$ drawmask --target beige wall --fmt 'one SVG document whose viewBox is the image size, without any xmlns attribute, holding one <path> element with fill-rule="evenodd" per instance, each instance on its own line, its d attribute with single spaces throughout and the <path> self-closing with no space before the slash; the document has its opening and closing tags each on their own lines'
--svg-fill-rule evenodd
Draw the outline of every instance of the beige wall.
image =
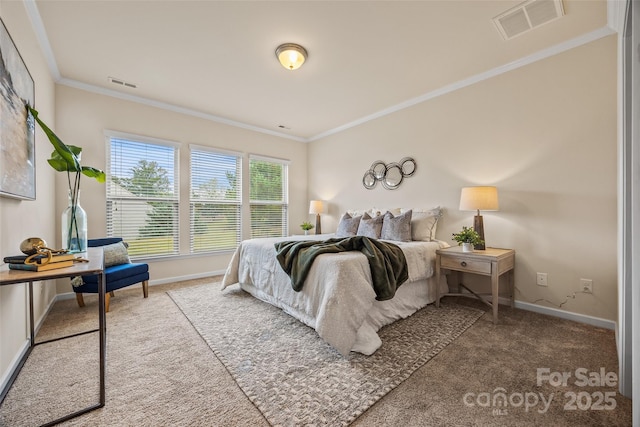
<svg viewBox="0 0 640 427">
<path fill-rule="evenodd" d="M 312 143 L 309 147 L 309 197 L 330 200 L 332 212 L 323 219 L 327 232 L 335 230 L 340 214 L 347 208 L 386 207 L 407 207 L 428 208 L 441 204 L 447 211 L 440 224 L 437 237 L 452 244 L 450 236 L 464 225 L 472 225 L 473 212 L 458 211 L 460 187 L 475 185 L 496 185 L 499 189 L 500 211 L 483 213 L 488 246 L 514 248 L 516 252 L 516 300 L 612 320 L 617 316 L 616 236 L 616 36 L 606 38 L 409 108 Z M 406 156 L 414 157 L 418 166 L 416 174 L 406 180 L 398 190 L 388 191 L 381 188 L 366 191 L 360 183 L 363 175 L 374 160 L 397 161 Z M 579 288 L 580 277 L 593 279 L 593 295 L 583 294 L 573 295 Z M 549 287 L 543 288 L 536 285 L 536 272 L 548 272 Z"/>
<path fill-rule="evenodd" d="M 189 195 L 189 144 L 227 149 L 245 153 L 245 161 L 250 153 L 290 160 L 289 171 L 289 219 L 291 232 L 295 232 L 301 222 L 309 219 L 307 192 L 307 146 L 295 141 L 237 128 L 156 108 L 59 85 L 56 88 L 56 116 L 57 134 L 67 143 L 83 147 L 82 163 L 104 169 L 106 156 L 104 130 L 110 130 L 173 141 L 180 143 L 181 195 Z M 149 262 L 152 283 L 165 282 L 175 278 L 184 278 L 204 275 L 225 270 L 232 254 L 225 253 L 218 255 L 185 256 L 180 258 Z M 106 186 L 89 179 L 82 179 L 81 204 L 87 212 L 89 238 L 106 236 Z M 188 224 L 189 206 L 183 203 L 180 207 L 182 244 L 183 253 L 188 250 Z M 58 204 L 66 204 L 66 181 L 59 179 L 57 188 Z M 58 285 L 58 292 L 67 292 L 71 290 L 67 283 L 62 283 Z M 248 210 L 244 210 L 245 224 L 248 225 Z M 248 167 L 243 167 L 246 185 Z M 243 190 L 248 193 L 248 186 Z"/>
<path fill-rule="evenodd" d="M 40 131 L 36 135 L 36 201 L 24 201 L 0 197 L 0 256 L 20 254 L 19 247 L 21 241 L 28 237 L 37 236 L 52 244 L 56 243 L 56 213 L 54 203 L 54 172 L 47 163 L 52 147 L 44 135 Z M 50 76 L 44 59 L 40 51 L 22 2 L 0 1 L 0 16 L 19 51 L 35 83 L 36 108 L 40 110 L 43 120 L 54 122 L 54 84 Z M 28 329 L 27 318 L 27 297 L 26 284 L 0 287 L 0 386 L 4 383 L 10 373 L 8 370 L 26 342 Z M 40 319 L 55 296 L 56 290 L 52 283 L 34 283 L 34 310 L 36 319 Z"/>
</svg>

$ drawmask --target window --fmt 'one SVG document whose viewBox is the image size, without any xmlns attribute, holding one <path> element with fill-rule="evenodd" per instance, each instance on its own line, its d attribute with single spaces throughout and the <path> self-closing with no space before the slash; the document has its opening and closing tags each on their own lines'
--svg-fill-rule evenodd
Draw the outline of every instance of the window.
<svg viewBox="0 0 640 427">
<path fill-rule="evenodd" d="M 287 174 L 288 162 L 283 160 L 254 156 L 250 156 L 249 162 L 250 194 L 251 238 L 286 236 L 288 231 L 287 216 L 288 200 L 287 187 Z"/>
<path fill-rule="evenodd" d="M 129 253 L 132 257 L 173 255 L 179 253 L 179 225 L 178 144 L 164 141 L 113 132 L 106 132 L 108 151 L 107 178 L 107 235 L 122 237 L 129 245 Z"/>
<path fill-rule="evenodd" d="M 241 189 L 241 170 L 242 158 L 240 154 L 191 145 L 190 212 L 190 253 L 196 253 L 235 249 L 241 241 L 241 208 L 242 204 Z"/>
</svg>

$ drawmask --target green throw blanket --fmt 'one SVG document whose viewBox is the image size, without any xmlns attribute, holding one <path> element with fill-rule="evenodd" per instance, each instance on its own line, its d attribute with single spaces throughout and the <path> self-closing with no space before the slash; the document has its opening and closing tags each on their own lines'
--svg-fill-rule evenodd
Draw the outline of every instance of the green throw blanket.
<svg viewBox="0 0 640 427">
<path fill-rule="evenodd" d="M 361 251 L 367 258 L 370 266 L 373 285 L 377 300 L 381 301 L 393 298 L 398 287 L 408 279 L 408 269 L 406 259 L 403 252 L 397 245 L 361 236 L 356 236 L 345 238 L 335 238 L 322 241 L 286 241 L 275 243 L 278 261 L 285 272 L 290 276 L 293 289 L 299 292 L 302 288 L 314 260 L 318 255 L 329 253 L 337 253 L 347 251 Z"/>
</svg>

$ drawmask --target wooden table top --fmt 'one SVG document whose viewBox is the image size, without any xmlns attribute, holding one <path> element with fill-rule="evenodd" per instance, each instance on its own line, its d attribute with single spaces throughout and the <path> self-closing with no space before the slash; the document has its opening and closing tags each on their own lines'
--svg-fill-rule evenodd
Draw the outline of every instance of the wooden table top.
<svg viewBox="0 0 640 427">
<path fill-rule="evenodd" d="M 10 270 L 6 264 L 0 268 L 0 285 L 5 285 L 55 279 L 59 278 L 90 274 L 95 274 L 103 272 L 103 252 L 102 248 L 88 248 L 87 252 L 83 253 L 78 253 L 77 256 L 89 260 L 89 262 L 76 262 L 73 266 L 64 268 L 42 271 L 38 272 L 34 271 L 16 270 Z"/>
</svg>

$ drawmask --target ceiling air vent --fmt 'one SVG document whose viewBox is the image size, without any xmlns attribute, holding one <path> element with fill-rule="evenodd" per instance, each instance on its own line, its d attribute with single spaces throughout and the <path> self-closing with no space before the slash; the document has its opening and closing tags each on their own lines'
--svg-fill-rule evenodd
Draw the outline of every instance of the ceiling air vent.
<svg viewBox="0 0 640 427">
<path fill-rule="evenodd" d="M 108 77 L 108 79 L 111 83 L 131 88 L 137 88 L 137 85 L 132 83 L 125 82 L 124 80 L 117 78 L 112 77 Z"/>
<path fill-rule="evenodd" d="M 494 24 L 504 39 L 508 40 L 561 17 L 564 15 L 563 5 L 561 0 L 529 0 L 493 18 Z"/>
</svg>

